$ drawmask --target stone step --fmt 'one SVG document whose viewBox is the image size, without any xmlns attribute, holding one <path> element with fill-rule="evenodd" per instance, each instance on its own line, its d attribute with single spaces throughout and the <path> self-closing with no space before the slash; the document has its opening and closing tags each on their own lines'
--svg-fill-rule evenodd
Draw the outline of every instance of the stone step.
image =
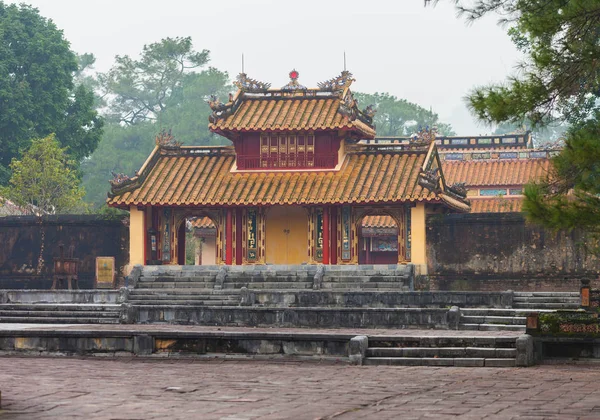
<svg viewBox="0 0 600 420">
<path fill-rule="evenodd" d="M 140 277 L 139 282 L 141 283 L 164 282 L 200 282 L 215 283 L 215 276 L 193 276 L 195 277 L 187 276 L 170 277 L 168 276 L 159 276 L 155 277 Z"/>
<path fill-rule="evenodd" d="M 0 310 L 0 317 L 70 317 L 68 318 L 77 317 L 82 317 L 90 318 L 88 317 L 109 318 L 119 318 L 120 312 L 104 311 L 54 311 L 46 310 L 48 311 L 28 310 Z"/>
<path fill-rule="evenodd" d="M 174 294 L 167 293 L 163 294 L 154 294 L 136 295 L 130 296 L 129 301 L 157 300 L 161 300 L 165 299 L 172 300 L 236 300 L 240 299 L 239 294 L 231 295 L 200 295 L 178 294 Z"/>
<path fill-rule="evenodd" d="M 119 324 L 119 318 L 100 318 L 78 317 L 74 318 L 57 316 L 53 317 L 22 317 L 0 316 L 0 323 L 28 323 L 51 324 Z"/>
<path fill-rule="evenodd" d="M 516 344 L 516 336 L 489 336 L 469 335 L 462 332 L 460 335 L 452 336 L 443 335 L 415 336 L 369 336 L 369 346 L 372 348 L 380 347 L 391 348 L 399 348 L 416 347 L 420 348 L 461 347 L 488 348 L 515 348 Z"/>
<path fill-rule="evenodd" d="M 514 316 L 521 317 L 525 317 L 533 311 L 522 309 L 506 309 L 484 308 L 460 308 L 461 315 L 468 316 L 498 316 L 505 317 L 503 316 L 514 317 Z M 540 312 L 553 312 L 555 311 L 549 310 L 543 310 Z"/>
<path fill-rule="evenodd" d="M 532 310 L 547 309 L 579 309 L 580 305 L 579 304 L 559 303 L 513 303 L 513 307 L 517 309 L 528 309 Z"/>
<path fill-rule="evenodd" d="M 526 331 L 526 325 L 506 325 L 500 324 L 478 323 L 471 324 L 467 323 L 463 324 L 458 325 L 460 330 L 466 330 L 489 331 Z"/>
<path fill-rule="evenodd" d="M 130 296 L 152 294 L 170 294 L 177 295 L 175 294 L 190 295 L 238 295 L 239 291 L 234 290 L 226 291 L 209 288 L 174 288 L 162 288 L 158 289 L 154 288 L 138 288 L 130 290 Z"/>
<path fill-rule="evenodd" d="M 409 279 L 405 277 L 391 276 L 366 276 L 354 275 L 334 276 L 330 276 L 326 275 L 322 278 L 324 282 L 361 282 L 365 283 L 374 282 L 383 282 L 408 283 Z"/>
<path fill-rule="evenodd" d="M 223 289 L 241 289 L 241 287 L 246 287 L 249 289 L 269 289 L 273 290 L 282 289 L 290 290 L 299 289 L 312 289 L 313 284 L 311 280 L 311 282 L 259 282 L 252 283 L 238 282 L 230 282 L 226 281 L 223 285 Z"/>
<path fill-rule="evenodd" d="M 18 310 L 22 311 L 26 310 L 47 311 L 75 311 L 79 312 L 98 311 L 120 311 L 122 305 L 116 304 L 78 304 L 68 303 L 64 304 L 56 303 L 7 303 L 5 304 L 0 304 L 0 310 L 4 311 L 11 310 Z"/>
<path fill-rule="evenodd" d="M 333 290 L 340 291 L 344 289 L 365 290 L 374 290 L 405 291 L 409 291 L 409 287 L 401 283 L 393 284 L 395 283 L 353 283 L 349 282 L 345 283 L 335 283 L 323 282 L 321 288 L 323 290 Z"/>
<path fill-rule="evenodd" d="M 580 297 L 580 292 L 514 292 L 514 297 Z"/>
<path fill-rule="evenodd" d="M 516 348 L 496 348 L 474 347 L 416 347 L 394 348 L 379 347 L 377 348 L 369 347 L 366 353 L 367 357 L 401 357 L 424 358 L 438 357 L 443 358 L 511 358 L 516 358 Z"/>
<path fill-rule="evenodd" d="M 149 282 L 139 286 L 142 288 L 157 289 L 164 288 L 162 289 L 179 288 L 183 288 L 206 289 L 214 289 L 214 283 L 196 282 Z"/>
<path fill-rule="evenodd" d="M 580 297 L 579 296 L 575 297 L 513 297 L 513 303 L 571 303 L 580 304 Z"/>
<path fill-rule="evenodd" d="M 223 300 L 209 300 L 205 301 L 199 300 L 145 300 L 143 301 L 131 301 L 130 303 L 135 306 L 208 306 L 239 306 L 239 301 Z"/>
<path fill-rule="evenodd" d="M 503 316 L 465 316 L 461 314 L 460 322 L 466 324 L 491 324 L 514 325 L 525 325 L 527 317 Z"/>
<path fill-rule="evenodd" d="M 468 367 L 516 367 L 516 359 L 512 358 L 435 358 L 397 357 L 368 357 L 363 360 L 363 365 L 385 365 L 408 366 L 445 366 Z"/>
</svg>

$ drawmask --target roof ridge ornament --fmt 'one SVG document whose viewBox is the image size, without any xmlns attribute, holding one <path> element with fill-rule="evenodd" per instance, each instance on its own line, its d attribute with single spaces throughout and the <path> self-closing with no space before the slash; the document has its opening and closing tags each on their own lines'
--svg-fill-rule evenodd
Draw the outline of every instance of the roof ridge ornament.
<svg viewBox="0 0 600 420">
<path fill-rule="evenodd" d="M 331 79 L 321 82 L 317 83 L 320 90 L 325 91 L 335 92 L 342 91 L 346 88 L 350 86 L 355 80 L 353 77 L 352 73 L 346 70 L 343 70 L 340 75 Z"/>
<path fill-rule="evenodd" d="M 261 82 L 255 79 L 249 78 L 246 73 L 241 72 L 236 78 L 237 79 L 233 82 L 236 87 L 245 92 L 252 93 L 266 93 L 272 84 L 269 83 Z"/>
<path fill-rule="evenodd" d="M 179 148 L 183 143 L 176 141 L 174 137 L 171 132 L 171 128 L 167 131 L 163 129 L 159 133 L 156 137 L 156 145 L 161 148 L 174 149 Z"/>
<path fill-rule="evenodd" d="M 299 76 L 299 72 L 297 70 L 293 69 L 290 73 L 289 72 L 290 82 L 281 88 L 281 90 L 286 91 L 306 90 L 307 88 L 299 83 L 297 80 Z"/>
<path fill-rule="evenodd" d="M 424 127 L 426 128 L 420 127 L 418 132 L 412 136 L 409 140 L 409 144 L 428 144 L 436 140 L 437 134 L 437 127 L 433 126 L 430 130 L 429 126 Z"/>
</svg>

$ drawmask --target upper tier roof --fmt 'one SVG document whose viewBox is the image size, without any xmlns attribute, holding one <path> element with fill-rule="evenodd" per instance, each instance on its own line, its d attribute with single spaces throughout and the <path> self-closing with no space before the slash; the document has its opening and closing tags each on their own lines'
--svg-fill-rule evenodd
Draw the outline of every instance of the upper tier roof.
<svg viewBox="0 0 600 420">
<path fill-rule="evenodd" d="M 239 89 L 235 95 L 231 96 L 227 103 L 222 103 L 214 96 L 209 103 L 213 112 L 209 120 L 209 129 L 231 139 L 239 132 L 293 131 L 344 130 L 349 138 L 359 139 L 364 138 L 370 139 L 376 135 L 372 119 L 374 113 L 370 106 L 361 111 L 349 88 L 353 80 L 351 74 L 345 71 L 338 77 L 319 84 L 319 88 L 310 89 L 300 85 L 297 81 L 298 73 L 294 71 L 290 73 L 292 81 L 280 89 L 271 89 L 269 84 L 259 82 L 248 78 L 244 73 L 240 74 L 235 82 Z"/>
</svg>

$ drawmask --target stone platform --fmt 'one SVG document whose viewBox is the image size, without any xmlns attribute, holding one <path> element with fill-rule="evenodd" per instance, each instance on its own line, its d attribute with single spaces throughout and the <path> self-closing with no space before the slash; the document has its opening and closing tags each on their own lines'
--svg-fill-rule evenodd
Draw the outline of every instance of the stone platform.
<svg viewBox="0 0 600 420">
<path fill-rule="evenodd" d="M 531 365 L 533 361 L 519 356 L 519 352 L 532 351 L 532 348 L 520 350 L 517 344 L 524 336 L 514 332 L 468 332 L 420 330 L 374 329 L 281 329 L 138 325 L 134 326 L 116 325 L 47 325 L 0 324 L 0 355 L 58 355 L 128 357 L 135 356 L 157 358 L 171 357 L 200 358 L 291 360 L 326 360 L 357 364 L 378 364 L 444 366 L 482 366 L 509 367 Z"/>
</svg>

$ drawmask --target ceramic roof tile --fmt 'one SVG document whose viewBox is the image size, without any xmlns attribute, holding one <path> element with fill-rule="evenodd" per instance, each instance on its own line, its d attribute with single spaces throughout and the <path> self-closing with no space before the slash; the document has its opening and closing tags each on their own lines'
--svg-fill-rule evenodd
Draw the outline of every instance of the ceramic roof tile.
<svg viewBox="0 0 600 420">
<path fill-rule="evenodd" d="M 352 151 L 348 153 L 339 171 L 311 171 L 231 172 L 235 158 L 232 148 L 212 148 L 218 152 L 198 154 L 191 147 L 189 151 L 183 151 L 176 155 L 160 155 L 143 176 L 135 178 L 135 183 L 122 192 L 109 199 L 108 204 L 116 206 L 143 205 L 192 205 L 196 206 L 300 204 L 364 203 L 373 201 L 390 202 L 401 200 L 440 200 L 436 195 L 425 190 L 417 184 L 419 172 L 426 158 L 426 153 L 417 151 L 397 152 L 381 151 L 377 152 L 363 151 Z"/>
<path fill-rule="evenodd" d="M 210 129 L 217 132 L 238 131 L 294 130 L 314 130 L 347 129 L 357 131 L 369 138 L 374 137 L 375 133 L 374 128 L 357 119 L 351 120 L 340 113 L 340 98 L 336 96 L 318 97 L 293 96 L 279 96 L 241 97 L 239 105 L 231 115 L 217 120 L 209 124 Z"/>
<path fill-rule="evenodd" d="M 448 184 L 452 184 L 460 182 L 465 182 L 467 186 L 479 186 L 524 185 L 533 180 L 542 178 L 548 175 L 550 167 L 550 160 L 546 159 L 524 159 L 522 160 L 492 160 L 470 161 L 443 161 L 442 164 L 444 175 Z"/>
</svg>

